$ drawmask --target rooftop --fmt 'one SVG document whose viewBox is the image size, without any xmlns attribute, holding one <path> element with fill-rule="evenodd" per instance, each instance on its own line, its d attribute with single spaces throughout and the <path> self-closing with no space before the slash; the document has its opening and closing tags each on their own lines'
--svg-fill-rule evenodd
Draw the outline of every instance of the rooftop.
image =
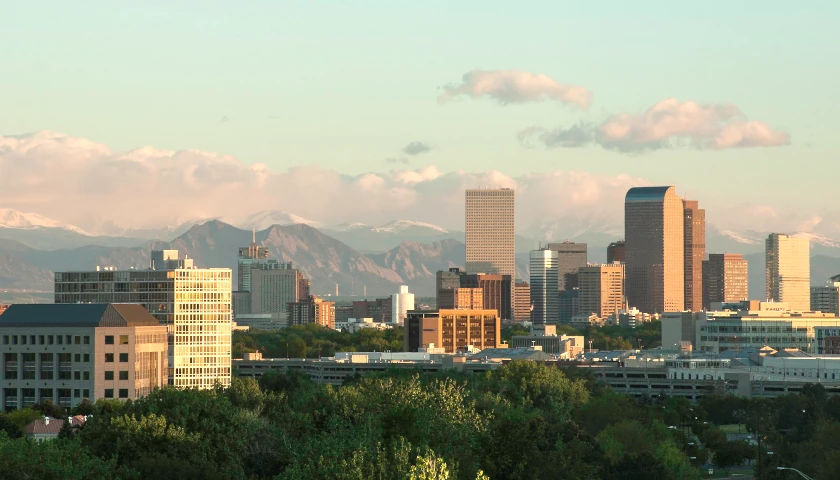
<svg viewBox="0 0 840 480">
<path fill-rule="evenodd" d="M 136 304 L 13 304 L 0 317 L 0 327 L 119 327 L 156 326 L 161 323 L 143 307 Z"/>
<path fill-rule="evenodd" d="M 625 198 L 625 202 L 654 202 L 663 200 L 668 190 L 674 187 L 666 186 L 657 186 L 653 187 L 635 187 L 628 190 Z"/>
</svg>

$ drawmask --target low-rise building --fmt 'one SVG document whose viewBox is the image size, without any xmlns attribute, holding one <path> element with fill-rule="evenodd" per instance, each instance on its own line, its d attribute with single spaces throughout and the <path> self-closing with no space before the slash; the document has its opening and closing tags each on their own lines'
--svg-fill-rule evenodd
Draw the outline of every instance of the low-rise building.
<svg viewBox="0 0 840 480">
<path fill-rule="evenodd" d="M 69 422 L 72 429 L 77 429 L 84 425 L 87 420 L 86 416 L 78 415 L 62 419 L 58 419 L 47 416 L 33 421 L 26 425 L 25 430 L 25 434 L 26 438 L 39 442 L 50 440 L 57 439 L 65 423 Z"/>
<path fill-rule="evenodd" d="M 336 323 L 335 329 L 339 331 L 344 331 L 350 333 L 355 333 L 362 329 L 369 328 L 380 330 L 392 329 L 394 325 L 390 323 L 375 322 L 372 318 L 351 318 L 341 323 Z"/>
<path fill-rule="evenodd" d="M 0 336 L 3 359 L 0 369 L 0 404 L 6 410 L 33 406 L 48 399 L 61 407 L 73 407 L 86 398 L 92 401 L 102 398 L 135 399 L 148 394 L 154 389 L 167 385 L 168 355 L 167 327 L 161 324 L 142 306 L 134 304 L 15 304 L 0 316 Z"/>
<path fill-rule="evenodd" d="M 431 344 L 439 346 L 447 353 L 466 352 L 469 346 L 477 349 L 494 348 L 501 346 L 501 321 L 496 310 L 485 309 L 465 310 L 444 309 L 431 311 L 416 311 L 408 312 L 404 332 L 405 351 L 414 352 Z"/>
<path fill-rule="evenodd" d="M 529 335 L 513 336 L 511 340 L 511 348 L 517 348 L 540 347 L 542 352 L 557 358 L 571 359 L 576 357 L 583 351 L 584 337 L 580 336 L 556 335 L 556 325 L 534 325 Z"/>
<path fill-rule="evenodd" d="M 236 323 L 237 327 L 245 327 L 250 330 L 276 331 L 285 328 L 289 326 L 288 313 L 283 313 L 275 312 L 273 313 L 236 314 Z"/>
</svg>

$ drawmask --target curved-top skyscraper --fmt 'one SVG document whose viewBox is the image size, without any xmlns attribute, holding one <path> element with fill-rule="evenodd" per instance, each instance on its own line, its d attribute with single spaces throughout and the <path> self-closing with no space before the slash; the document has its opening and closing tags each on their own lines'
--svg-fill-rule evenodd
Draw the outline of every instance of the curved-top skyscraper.
<svg viewBox="0 0 840 480">
<path fill-rule="evenodd" d="M 625 234 L 626 294 L 628 305 L 647 313 L 675 312 L 684 310 L 685 291 L 684 278 L 684 213 L 683 202 L 676 194 L 674 186 L 630 188 L 625 197 Z"/>
</svg>

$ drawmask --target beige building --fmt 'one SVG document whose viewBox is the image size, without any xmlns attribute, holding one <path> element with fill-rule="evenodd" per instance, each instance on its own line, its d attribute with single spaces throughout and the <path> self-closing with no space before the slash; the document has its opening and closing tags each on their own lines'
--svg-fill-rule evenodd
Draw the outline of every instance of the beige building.
<svg viewBox="0 0 840 480">
<path fill-rule="evenodd" d="M 809 242 L 808 238 L 795 238 L 787 235 L 774 233 L 769 235 L 766 241 L 766 294 L 767 300 L 787 303 L 792 311 L 806 312 L 810 310 L 810 261 Z"/>
<path fill-rule="evenodd" d="M 697 201 L 683 199 L 684 241 L 684 310 L 699 311 L 703 309 L 702 296 L 703 286 L 702 265 L 706 255 L 705 240 L 705 209 L 700 209 Z"/>
<path fill-rule="evenodd" d="M 516 322 L 530 321 L 530 311 L 531 304 L 530 297 L 530 283 L 522 281 L 517 281 L 514 286 L 514 295 L 513 318 Z"/>
<path fill-rule="evenodd" d="M 141 306 L 132 304 L 20 304 L 11 306 L 0 318 L 0 335 L 2 339 L 3 363 L 0 373 L 2 381 L 0 404 L 5 410 L 28 407 L 47 399 L 62 407 L 74 407 L 86 398 L 92 401 L 102 398 L 135 399 L 149 394 L 152 390 L 166 385 L 168 374 L 168 354 L 167 327 L 161 324 Z"/>
<path fill-rule="evenodd" d="M 703 309 L 709 310 L 712 303 L 720 302 L 725 303 L 738 302 L 748 298 L 748 263 L 741 254 L 709 254 L 709 259 L 702 262 L 703 286 Z"/>
<path fill-rule="evenodd" d="M 625 229 L 626 295 L 628 304 L 647 313 L 661 313 L 667 311 L 683 311 L 685 298 L 684 217 L 683 201 L 676 195 L 674 187 L 633 187 L 627 192 L 625 200 Z"/>
<path fill-rule="evenodd" d="M 610 264 L 599 264 L 586 266 L 579 269 L 579 312 L 583 314 L 594 314 L 600 317 L 606 317 L 625 308 L 624 290 L 625 264 L 618 262 Z"/>
<path fill-rule="evenodd" d="M 163 325 L 167 326 L 170 337 L 169 366 L 169 383 L 177 387 L 210 389 L 218 382 L 225 386 L 230 384 L 232 272 L 229 268 L 181 268 L 169 270 L 118 270 L 109 268 L 101 271 L 73 272 L 56 272 L 55 277 L 55 303 L 135 303 L 141 305 Z"/>
<path fill-rule="evenodd" d="M 501 322 L 496 310 L 452 310 L 445 309 L 436 311 L 417 311 L 409 312 L 405 324 L 404 335 L 405 351 L 410 352 L 416 352 L 421 348 L 425 349 L 432 344 L 437 348 L 443 348 L 445 353 L 465 352 L 471 348 L 482 349 L 499 347 L 501 343 Z"/>
<path fill-rule="evenodd" d="M 453 300 L 451 308 L 458 310 L 462 310 L 483 309 L 483 288 L 463 288 L 459 287 L 452 289 Z"/>
<path fill-rule="evenodd" d="M 515 243 L 514 220 L 514 189 L 491 189 L 468 189 L 465 193 L 466 266 L 467 273 L 474 274 L 479 273 L 508 275 L 515 279 Z"/>
</svg>

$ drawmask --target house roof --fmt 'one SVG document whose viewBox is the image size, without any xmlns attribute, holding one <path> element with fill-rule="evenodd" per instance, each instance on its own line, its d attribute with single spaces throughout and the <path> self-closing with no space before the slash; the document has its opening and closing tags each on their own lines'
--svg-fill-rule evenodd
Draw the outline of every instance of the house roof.
<svg viewBox="0 0 840 480">
<path fill-rule="evenodd" d="M 58 435 L 66 420 L 47 417 L 36 420 L 27 424 L 25 430 L 27 436 L 34 435 Z M 73 417 L 68 418 L 72 427 L 78 427 L 84 424 L 86 420 L 84 416 L 78 415 Z"/>
<path fill-rule="evenodd" d="M 143 306 L 135 304 L 13 304 L 0 317 L 0 327 L 118 327 L 155 326 L 160 324 Z"/>
</svg>

